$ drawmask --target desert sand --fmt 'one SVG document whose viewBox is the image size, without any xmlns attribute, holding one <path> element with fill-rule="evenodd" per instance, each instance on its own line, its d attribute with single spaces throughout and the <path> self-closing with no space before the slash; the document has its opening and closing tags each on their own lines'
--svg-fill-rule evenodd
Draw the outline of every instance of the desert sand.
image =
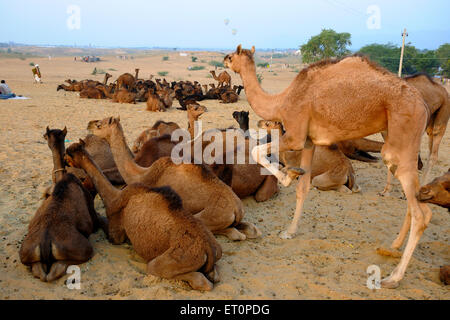
<svg viewBox="0 0 450 320">
<path fill-rule="evenodd" d="M 216 53 L 196 52 L 199 62 L 192 64 L 190 56 L 182 57 L 177 53 L 169 53 L 169 61 L 162 61 L 162 53 L 130 60 L 120 60 L 113 56 L 97 63 L 82 63 L 66 57 L 0 60 L 0 78 L 5 79 L 14 92 L 32 98 L 28 100 L 0 101 L 0 299 L 450 299 L 450 289 L 439 282 L 439 267 L 450 262 L 450 222 L 447 210 L 432 205 L 433 217 L 418 245 L 403 280 L 397 289 L 370 290 L 366 286 L 368 265 L 379 265 L 383 277 L 388 275 L 398 263 L 398 258 L 380 256 L 375 252 L 378 247 L 388 247 L 397 235 L 406 212 L 406 201 L 402 199 L 401 189 L 397 181 L 391 196 L 382 198 L 377 194 L 383 190 L 386 177 L 386 169 L 382 162 L 371 164 L 353 161 L 357 181 L 363 192 L 356 194 L 344 194 L 333 191 L 310 190 L 297 237 L 291 240 L 282 240 L 277 235 L 290 223 L 295 207 L 295 184 L 288 188 L 282 187 L 278 195 L 264 203 L 256 203 L 253 198 L 244 199 L 246 219 L 259 227 L 263 234 L 262 238 L 235 243 L 223 237 L 218 237 L 224 253 L 218 265 L 222 279 L 211 292 L 197 292 L 181 281 L 166 280 L 146 275 L 144 263 L 127 244 L 116 246 L 110 245 L 101 230 L 89 238 L 96 252 L 90 261 L 81 265 L 81 290 L 68 290 L 64 277 L 52 283 L 45 283 L 33 278 L 28 268 L 20 263 L 18 252 L 30 220 L 40 204 L 43 190 L 51 184 L 52 161 L 50 151 L 43 137 L 47 124 L 51 128 L 68 128 L 67 145 L 87 135 L 86 126 L 89 120 L 119 115 L 129 144 L 145 129 L 159 119 L 176 122 L 187 128 L 186 112 L 174 109 L 178 103 L 166 113 L 153 113 L 145 111 L 145 103 L 131 104 L 117 104 L 107 100 L 81 100 L 77 93 L 56 91 L 56 87 L 66 79 L 103 79 L 103 75 L 91 76 L 94 67 L 113 73 L 113 79 L 125 72 L 134 73 L 135 68 L 141 68 L 140 77 L 146 79 L 152 74 L 167 70 L 166 80 L 196 80 L 204 84 L 214 82 L 208 75 L 208 60 L 222 60 L 222 55 Z M 238 126 L 231 115 L 234 110 L 250 110 L 250 127 L 256 128 L 257 117 L 251 109 L 243 92 L 239 103 L 223 105 L 214 99 L 202 102 L 209 110 L 202 117 L 204 128 Z M 279 92 L 290 83 L 300 65 L 285 69 L 279 61 L 273 67 L 273 72 L 263 71 L 263 88 L 270 92 Z M 432 173 L 433 177 L 443 174 L 450 166 L 450 133 L 448 129 L 441 146 L 439 160 Z M 33 84 L 30 61 L 40 64 L 44 84 Z M 428 158 L 426 137 L 424 136 L 421 153 L 424 160 Z M 95 201 L 96 209 L 104 215 L 103 202 L 97 197 Z M 204 65 L 204 70 L 190 71 L 187 66 Z M 240 78 L 232 73 L 233 84 L 241 84 Z M 378 134 L 373 139 L 382 139 Z"/>
</svg>

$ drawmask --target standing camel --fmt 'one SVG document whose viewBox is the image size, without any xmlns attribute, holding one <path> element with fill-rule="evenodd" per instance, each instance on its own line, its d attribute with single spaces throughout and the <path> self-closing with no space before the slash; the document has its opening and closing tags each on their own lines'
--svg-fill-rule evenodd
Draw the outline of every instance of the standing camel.
<svg viewBox="0 0 450 320">
<path fill-rule="evenodd" d="M 231 86 L 231 76 L 225 71 L 221 72 L 218 77 L 213 69 L 212 71 L 210 71 L 210 72 L 214 79 L 219 82 L 219 87 L 221 87 L 225 85 L 227 86 Z"/>
<path fill-rule="evenodd" d="M 417 201 L 416 194 L 419 190 L 417 163 L 420 141 L 426 127 L 429 115 L 428 110 L 418 90 L 414 88 L 388 71 L 370 62 L 367 58 L 355 55 L 341 59 L 325 60 L 317 62 L 302 70 L 287 89 L 279 94 L 271 95 L 262 90 L 256 76 L 256 69 L 253 55 L 256 49 L 246 50 L 239 45 L 234 53 L 227 55 L 224 59 L 225 66 L 240 74 L 249 103 L 256 114 L 266 120 L 281 121 L 286 131 L 279 141 L 279 151 L 302 151 L 301 168 L 292 168 L 285 174 L 267 160 L 266 156 L 270 151 L 273 142 L 253 148 L 252 155 L 256 161 L 268 169 L 285 186 L 289 186 L 294 179 L 304 173 L 296 189 L 297 202 L 293 221 L 287 230 L 281 233 L 282 238 L 289 239 L 295 236 L 305 200 L 310 188 L 311 168 L 315 145 L 330 145 L 339 141 L 361 138 L 376 133 L 387 130 L 388 134 L 382 150 L 382 157 L 387 166 L 400 181 L 407 199 L 407 214 L 399 234 L 391 248 L 399 249 L 410 229 L 409 237 L 400 262 L 388 278 L 382 279 L 381 286 L 389 288 L 396 288 L 403 277 L 416 245 L 431 219 L 432 213 L 427 205 Z"/>
</svg>

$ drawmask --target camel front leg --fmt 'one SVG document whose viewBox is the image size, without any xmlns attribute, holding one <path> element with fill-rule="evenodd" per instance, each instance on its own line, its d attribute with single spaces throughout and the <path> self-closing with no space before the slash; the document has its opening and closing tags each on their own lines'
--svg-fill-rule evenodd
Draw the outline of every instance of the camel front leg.
<svg viewBox="0 0 450 320">
<path fill-rule="evenodd" d="M 311 181 L 312 162 L 315 148 L 314 144 L 312 147 L 303 149 L 302 153 L 301 162 L 301 166 L 305 171 L 305 173 L 300 180 L 297 186 L 296 191 L 296 208 L 293 220 L 287 230 L 280 233 L 280 237 L 283 239 L 292 239 L 295 235 L 298 229 L 299 222 L 302 212 L 304 202 L 309 192 Z"/>
<path fill-rule="evenodd" d="M 299 168 L 290 168 L 286 174 L 279 170 L 278 165 L 273 164 L 268 160 L 266 156 L 270 153 L 272 143 L 268 143 L 266 144 L 254 147 L 251 153 L 254 160 L 259 164 L 265 168 L 280 181 L 281 184 L 286 187 L 290 185 L 292 181 L 300 175 L 304 174 L 304 170 Z"/>
</svg>

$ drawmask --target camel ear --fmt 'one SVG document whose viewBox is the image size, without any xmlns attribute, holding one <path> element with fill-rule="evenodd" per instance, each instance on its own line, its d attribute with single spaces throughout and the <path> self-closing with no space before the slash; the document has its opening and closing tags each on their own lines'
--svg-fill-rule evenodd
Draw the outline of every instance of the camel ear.
<svg viewBox="0 0 450 320">
<path fill-rule="evenodd" d="M 255 52 L 255 46 L 252 46 L 251 51 L 252 54 L 256 53 Z"/>
<path fill-rule="evenodd" d="M 114 117 L 110 117 L 108 123 L 108 124 L 112 124 L 114 120 Z"/>
<path fill-rule="evenodd" d="M 62 131 L 64 137 L 65 137 L 67 133 L 67 130 L 66 125 Z"/>
<path fill-rule="evenodd" d="M 241 54 L 242 50 L 242 45 L 241 44 L 239 45 L 238 46 L 236 50 L 237 54 Z"/>
<path fill-rule="evenodd" d="M 49 126 L 47 126 L 46 129 L 46 134 L 49 134 L 50 132 Z"/>
<path fill-rule="evenodd" d="M 119 116 L 115 118 L 115 120 L 118 124 L 120 121 L 120 114 Z"/>
<path fill-rule="evenodd" d="M 79 140 L 79 144 L 84 147 L 85 145 L 85 141 L 84 140 L 80 138 Z"/>
</svg>

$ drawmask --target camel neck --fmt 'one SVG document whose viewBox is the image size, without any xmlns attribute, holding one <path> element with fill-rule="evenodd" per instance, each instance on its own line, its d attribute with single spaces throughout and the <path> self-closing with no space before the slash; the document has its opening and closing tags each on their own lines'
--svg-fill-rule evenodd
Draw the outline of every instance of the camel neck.
<svg viewBox="0 0 450 320">
<path fill-rule="evenodd" d="M 195 129 L 195 123 L 198 119 L 199 117 L 194 116 L 188 113 L 188 130 L 191 136 L 191 139 L 194 139 Z"/>
<path fill-rule="evenodd" d="M 266 120 L 280 121 L 278 114 L 278 110 L 281 98 L 280 100 L 281 95 L 271 95 L 265 92 L 261 87 L 258 81 L 256 74 L 256 69 L 254 63 L 248 63 L 242 70 L 240 74 L 244 87 L 248 102 L 257 115 L 261 117 Z"/>
<path fill-rule="evenodd" d="M 64 143 L 60 148 L 52 149 L 53 167 L 53 175 L 52 173 L 54 184 L 58 183 L 64 176 L 64 169 L 65 167 L 63 157 L 64 151 L 62 150 L 65 150 Z"/>
<path fill-rule="evenodd" d="M 86 152 L 82 157 L 81 166 L 84 171 L 85 171 L 92 181 L 96 189 L 99 193 L 101 197 L 104 202 L 106 208 L 110 208 L 115 200 L 120 196 L 120 190 L 116 189 L 103 174 L 102 172 L 96 164 Z"/>
<path fill-rule="evenodd" d="M 140 176 L 145 173 L 145 168 L 141 167 L 135 163 L 134 158 L 131 151 L 128 146 L 120 124 L 118 124 L 112 131 L 111 135 L 108 142 L 109 142 L 113 156 L 119 171 L 122 176 L 127 184 L 129 184 L 139 180 Z"/>
</svg>

